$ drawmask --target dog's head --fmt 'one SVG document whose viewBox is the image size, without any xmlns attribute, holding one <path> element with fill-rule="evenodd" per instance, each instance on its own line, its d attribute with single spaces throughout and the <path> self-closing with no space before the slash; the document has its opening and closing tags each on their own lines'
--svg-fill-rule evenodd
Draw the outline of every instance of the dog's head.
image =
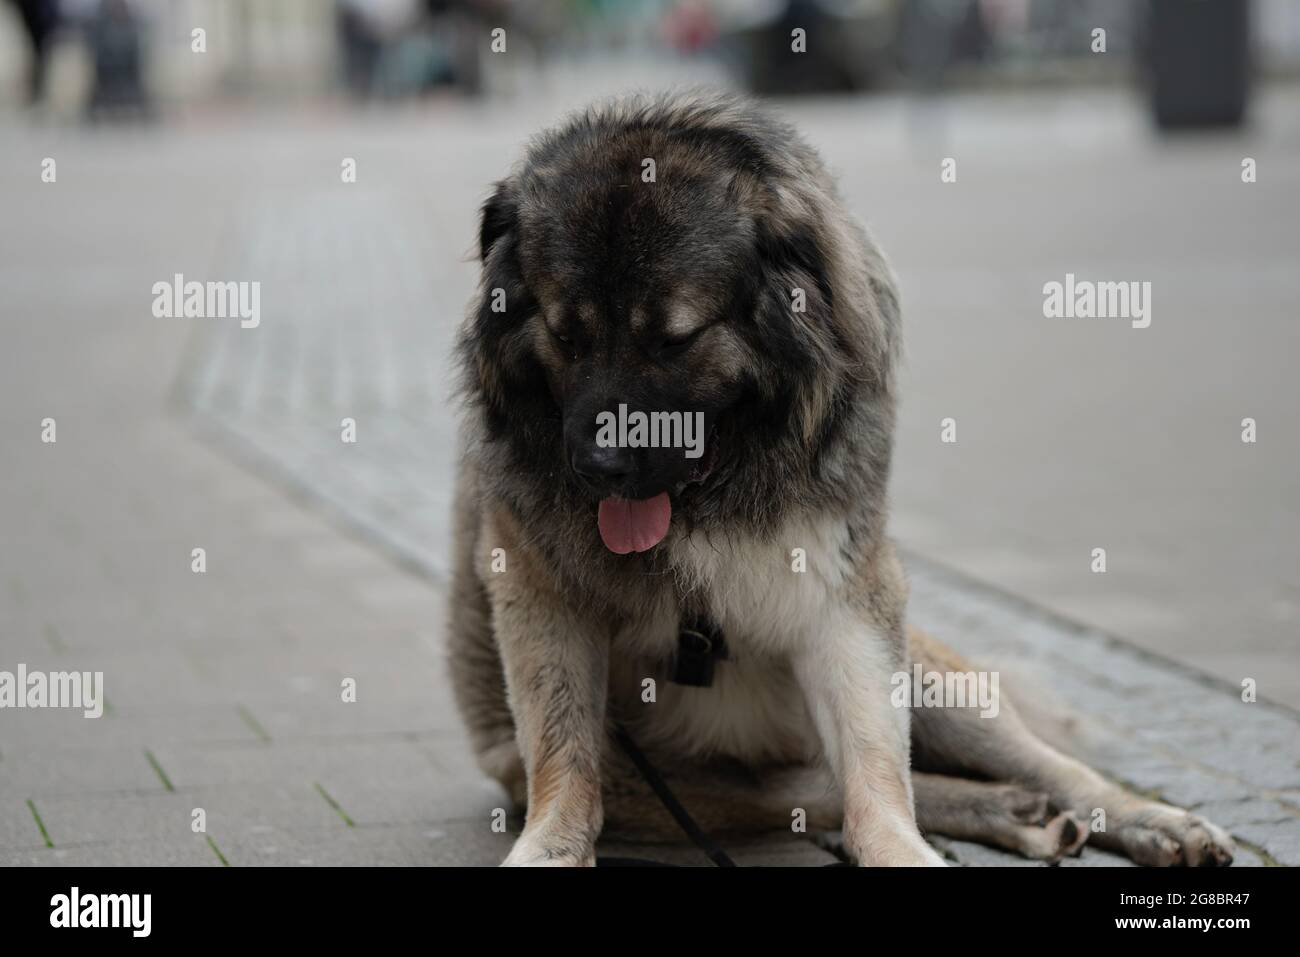
<svg viewBox="0 0 1300 957">
<path fill-rule="evenodd" d="M 721 488 L 759 482 L 753 470 L 808 468 L 849 387 L 876 361 L 866 335 L 835 320 L 837 263 L 847 238 L 838 219 L 829 222 L 820 168 L 794 134 L 730 100 L 683 104 L 662 101 L 591 112 L 534 141 L 522 165 L 497 187 L 483 208 L 480 233 L 483 285 L 461 343 L 471 392 L 483 402 L 490 435 L 510 441 L 519 467 L 547 475 L 598 510 L 601 538 L 615 552 L 645 551 L 664 537 L 671 514 L 722 508 Z"/>
</svg>

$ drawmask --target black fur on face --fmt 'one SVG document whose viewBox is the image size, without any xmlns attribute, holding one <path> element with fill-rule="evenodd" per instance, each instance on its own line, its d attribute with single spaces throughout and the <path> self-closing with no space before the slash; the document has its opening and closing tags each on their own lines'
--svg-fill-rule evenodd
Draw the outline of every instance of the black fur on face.
<svg viewBox="0 0 1300 957">
<path fill-rule="evenodd" d="M 793 132 L 734 101 L 716 99 L 687 106 L 661 101 L 594 110 L 535 140 L 517 171 L 499 183 L 481 211 L 482 287 L 459 340 L 465 391 L 481 411 L 485 441 L 501 446 L 498 461 L 514 473 L 518 495 L 529 476 L 535 497 L 582 509 L 607 494 L 640 499 L 667 490 L 686 521 L 766 523 L 796 489 L 809 496 L 847 494 L 835 491 L 846 424 L 872 395 L 880 399 L 885 435 L 876 468 L 886 472 L 892 407 L 887 367 L 892 347 L 837 319 L 834 262 L 845 239 L 805 180 L 825 178 L 815 158 Z M 690 460 L 680 448 L 645 448 L 611 455 L 593 450 L 597 412 L 617 412 L 620 402 L 630 411 L 704 413 L 704 455 Z"/>
</svg>

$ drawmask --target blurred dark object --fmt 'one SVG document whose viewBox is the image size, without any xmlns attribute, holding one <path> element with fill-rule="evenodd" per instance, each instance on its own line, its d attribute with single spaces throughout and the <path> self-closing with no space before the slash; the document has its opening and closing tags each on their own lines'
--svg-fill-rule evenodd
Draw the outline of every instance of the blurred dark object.
<svg viewBox="0 0 1300 957">
<path fill-rule="evenodd" d="M 336 31 L 342 54 L 344 84 L 350 93 L 361 98 L 379 97 L 389 99 L 419 95 L 442 86 L 452 86 L 472 95 L 482 90 L 481 46 L 491 26 L 508 26 L 507 10 L 486 0 L 412 0 L 404 5 L 374 0 L 336 0 Z"/>
<path fill-rule="evenodd" d="M 93 85 L 87 108 L 88 117 L 93 120 L 122 116 L 146 117 L 151 114 L 150 103 L 143 83 L 144 67 L 144 25 L 125 0 L 103 0 L 94 14 L 85 24 L 85 32 L 93 64 Z"/>
<path fill-rule="evenodd" d="M 349 92 L 360 97 L 368 95 L 371 90 L 378 61 L 383 44 L 379 32 L 369 20 L 363 8 L 349 2 L 340 2 L 336 7 L 336 32 L 342 55 L 343 81 Z"/>
<path fill-rule="evenodd" d="M 725 37 L 743 68 L 745 85 L 758 94 L 780 94 L 857 91 L 877 86 L 891 63 L 896 30 L 894 4 L 885 0 L 785 0 L 775 6 L 776 13 L 733 27 Z M 797 28 L 805 30 L 806 52 L 794 52 L 792 32 Z"/>
<path fill-rule="evenodd" d="M 26 97 L 29 103 L 34 104 L 40 101 L 43 95 L 51 40 L 59 24 L 59 13 L 56 0 L 11 0 L 19 13 L 25 33 L 31 48 L 31 58 L 28 69 Z"/>
<path fill-rule="evenodd" d="M 1152 102 L 1157 125 L 1164 129 L 1212 126 L 1237 126 L 1244 120 L 1249 93 L 1251 60 L 1250 49 L 1250 0 L 1151 0 L 1149 30 L 1147 41 Z"/>
<path fill-rule="evenodd" d="M 898 47 L 899 68 L 908 78 L 921 87 L 934 88 L 941 86 L 950 69 L 956 64 L 984 60 L 992 48 L 992 39 L 978 0 L 905 0 L 900 17 Z"/>
</svg>

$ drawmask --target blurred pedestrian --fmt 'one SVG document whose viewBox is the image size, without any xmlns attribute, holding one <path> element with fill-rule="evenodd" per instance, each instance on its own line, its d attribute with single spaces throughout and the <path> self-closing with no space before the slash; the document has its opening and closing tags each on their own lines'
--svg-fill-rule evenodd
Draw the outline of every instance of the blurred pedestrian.
<svg viewBox="0 0 1300 957">
<path fill-rule="evenodd" d="M 43 98 L 51 42 L 60 22 L 57 0 L 11 0 L 18 10 L 27 37 L 31 47 L 31 60 L 29 64 L 26 93 L 29 104 L 36 105 Z"/>
<path fill-rule="evenodd" d="M 151 113 L 150 102 L 144 86 L 144 25 L 142 19 L 126 0 L 102 0 L 84 26 L 94 65 L 94 80 L 86 115 L 92 120 L 127 115 L 147 118 Z"/>
</svg>

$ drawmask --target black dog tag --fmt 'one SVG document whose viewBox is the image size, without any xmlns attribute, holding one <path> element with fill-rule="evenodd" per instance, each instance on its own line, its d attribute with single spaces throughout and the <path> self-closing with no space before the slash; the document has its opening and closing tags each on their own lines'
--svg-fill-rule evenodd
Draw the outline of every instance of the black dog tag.
<svg viewBox="0 0 1300 957">
<path fill-rule="evenodd" d="M 679 632 L 677 653 L 672 681 L 682 685 L 696 687 L 710 687 L 713 682 L 716 662 L 728 658 L 726 645 L 719 627 L 708 619 L 698 618 L 683 622 Z"/>
</svg>

